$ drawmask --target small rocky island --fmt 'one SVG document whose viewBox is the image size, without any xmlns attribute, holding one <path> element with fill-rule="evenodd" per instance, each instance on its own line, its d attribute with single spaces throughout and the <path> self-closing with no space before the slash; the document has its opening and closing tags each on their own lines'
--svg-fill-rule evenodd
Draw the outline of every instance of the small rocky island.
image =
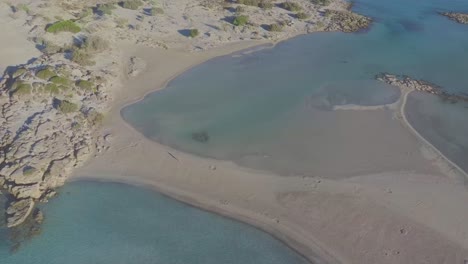
<svg viewBox="0 0 468 264">
<path fill-rule="evenodd" d="M 466 13 L 448 12 L 441 12 L 440 14 L 447 17 L 452 20 L 462 24 L 468 24 L 468 14 Z"/>
<path fill-rule="evenodd" d="M 376 76 L 376 79 L 391 85 L 399 87 L 403 89 L 409 89 L 418 91 L 432 94 L 440 97 L 445 100 L 452 102 L 464 101 L 468 102 L 468 96 L 448 93 L 441 87 L 435 84 L 422 80 L 416 80 L 411 78 L 407 76 L 399 76 L 386 73 L 383 73 Z"/>
</svg>

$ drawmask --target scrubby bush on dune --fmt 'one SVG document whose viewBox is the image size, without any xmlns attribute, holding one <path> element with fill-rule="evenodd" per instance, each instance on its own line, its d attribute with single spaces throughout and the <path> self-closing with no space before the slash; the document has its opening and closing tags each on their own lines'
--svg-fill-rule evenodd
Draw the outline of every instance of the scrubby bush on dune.
<svg viewBox="0 0 468 264">
<path fill-rule="evenodd" d="M 235 17 L 232 23 L 233 25 L 238 26 L 243 26 L 247 24 L 248 22 L 248 17 L 243 15 L 242 15 Z"/>
<path fill-rule="evenodd" d="M 272 2 L 268 1 L 263 1 L 259 3 L 258 6 L 259 7 L 263 9 L 270 9 L 274 7 L 274 4 Z"/>
<path fill-rule="evenodd" d="M 95 12 L 101 15 L 111 15 L 113 10 L 116 8 L 114 4 L 110 3 L 106 4 L 98 4 L 95 10 L 97 11 Z"/>
<path fill-rule="evenodd" d="M 65 114 L 72 113 L 72 112 L 76 112 L 78 109 L 78 105 L 74 103 L 70 102 L 66 100 L 61 100 L 56 103 L 56 106 L 59 111 Z"/>
<path fill-rule="evenodd" d="M 309 14 L 302 12 L 300 12 L 296 14 L 296 17 L 301 20 L 304 20 L 309 18 L 310 16 Z"/>
<path fill-rule="evenodd" d="M 95 64 L 95 62 L 91 59 L 91 55 L 85 50 L 75 48 L 72 53 L 71 56 L 71 61 L 72 61 L 83 66 L 91 66 Z"/>
<path fill-rule="evenodd" d="M 76 86 L 84 90 L 86 90 L 90 91 L 95 89 L 95 84 L 93 82 L 85 80 L 80 80 L 76 82 Z"/>
<path fill-rule="evenodd" d="M 139 8 L 139 7 L 143 5 L 143 2 L 140 0 L 125 0 L 127 1 L 123 1 L 119 2 L 119 5 L 124 8 L 129 9 L 135 10 Z"/>
<path fill-rule="evenodd" d="M 330 4 L 330 0 L 310 0 L 313 2 L 311 3 L 322 5 L 328 5 Z"/>
<path fill-rule="evenodd" d="M 55 95 L 60 93 L 60 89 L 59 88 L 56 84 L 50 83 L 46 85 L 45 84 L 44 91 L 44 92 L 49 93 Z"/>
<path fill-rule="evenodd" d="M 53 77 L 56 76 L 56 73 L 47 68 L 45 69 L 40 70 L 36 73 L 36 77 L 37 77 L 44 80 L 48 80 Z"/>
<path fill-rule="evenodd" d="M 55 76 L 50 79 L 51 82 L 57 85 L 65 85 L 63 86 L 69 85 L 70 81 L 66 78 L 58 76 Z"/>
<path fill-rule="evenodd" d="M 197 37 L 199 34 L 199 33 L 198 29 L 190 29 L 189 36 L 193 38 Z"/>
<path fill-rule="evenodd" d="M 282 26 L 279 24 L 272 24 L 268 26 L 268 30 L 274 32 L 278 32 L 282 31 Z"/>
<path fill-rule="evenodd" d="M 14 79 L 15 78 L 19 77 L 20 76 L 26 72 L 27 70 L 24 68 L 20 68 L 16 69 L 13 73 L 12 71 L 11 75 Z"/>
<path fill-rule="evenodd" d="M 103 51 L 109 48 L 109 42 L 106 40 L 96 35 L 92 35 L 85 38 L 82 43 L 80 47 L 80 48 L 92 53 L 98 53 Z"/>
<path fill-rule="evenodd" d="M 163 14 L 164 12 L 165 11 L 161 8 L 157 7 L 154 7 L 152 8 L 148 11 L 151 16 L 154 16 L 158 14 Z"/>
<path fill-rule="evenodd" d="M 46 31 L 50 33 L 68 32 L 77 33 L 81 31 L 81 28 L 71 20 L 65 20 L 63 21 L 59 21 L 52 24 L 46 27 Z"/>
<path fill-rule="evenodd" d="M 30 94 L 32 89 L 31 85 L 28 83 L 19 82 L 14 84 L 15 88 L 13 92 L 14 95 L 23 95 Z"/>
<path fill-rule="evenodd" d="M 289 11 L 296 12 L 298 12 L 302 10 L 302 8 L 299 4 L 292 2 L 284 2 L 280 4 L 280 7 Z"/>
</svg>

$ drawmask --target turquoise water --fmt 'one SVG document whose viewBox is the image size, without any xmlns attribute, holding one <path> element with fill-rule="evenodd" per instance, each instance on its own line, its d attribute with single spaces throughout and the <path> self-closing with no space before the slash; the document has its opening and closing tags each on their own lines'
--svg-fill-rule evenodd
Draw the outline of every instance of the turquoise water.
<svg viewBox="0 0 468 264">
<path fill-rule="evenodd" d="M 25 243 L 16 254 L 10 254 L 8 244 L 4 238 L 0 243 L 0 263 L 5 264 L 173 264 L 217 264 L 221 263 L 250 264 L 292 264 L 307 263 L 303 258 L 271 236 L 248 225 L 191 207 L 161 195 L 150 190 L 119 184 L 88 182 L 77 182 L 69 184 L 61 190 L 61 195 L 43 207 L 46 217 L 42 234 Z"/>
<path fill-rule="evenodd" d="M 320 118 L 324 111 L 330 111 L 331 106 L 343 104 L 377 105 L 394 101 L 398 94 L 391 88 L 373 81 L 375 75 L 384 72 L 403 74 L 433 82 L 454 93 L 468 92 L 468 26 L 459 24 L 437 14 L 438 11 L 468 11 L 468 1 L 462 0 L 357 0 L 354 7 L 355 11 L 372 17 L 375 22 L 369 32 L 355 34 L 333 33 L 318 33 L 300 37 L 279 44 L 273 48 L 239 56 L 225 56 L 193 68 L 170 82 L 167 89 L 150 94 L 142 101 L 122 110 L 124 119 L 149 138 L 184 151 L 214 158 L 232 160 L 242 165 L 276 171 L 282 174 L 312 174 L 320 176 L 334 173 L 313 170 L 319 149 L 313 140 L 317 133 L 316 128 L 325 126 L 330 119 L 334 120 L 333 127 L 343 127 L 340 122 L 345 122 L 332 114 L 327 120 Z M 362 161 L 357 161 L 346 168 L 350 175 L 377 172 Z M 326 159 L 331 163 L 341 162 L 367 153 L 350 154 L 340 159 L 334 159 L 334 154 L 343 153 L 343 149 L 337 147 L 330 151 Z M 351 132 L 344 129 L 336 140 L 346 141 Z M 408 170 L 401 161 L 386 169 Z M 193 139 L 193 134 L 204 134 L 206 143 Z M 366 125 L 372 125 L 375 118 L 369 118 Z M 374 162 L 375 155 L 369 155 L 370 163 Z M 425 130 L 433 128 L 426 126 L 419 129 Z M 468 113 L 462 119 L 468 122 Z M 401 156 L 407 151 L 402 149 Z M 460 161 L 468 163 L 466 158 Z"/>
</svg>

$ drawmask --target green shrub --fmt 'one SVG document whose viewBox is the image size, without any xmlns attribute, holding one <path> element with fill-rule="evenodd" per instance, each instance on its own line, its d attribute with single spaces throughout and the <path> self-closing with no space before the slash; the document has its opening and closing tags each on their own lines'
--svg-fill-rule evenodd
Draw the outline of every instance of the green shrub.
<svg viewBox="0 0 468 264">
<path fill-rule="evenodd" d="M 48 80 L 53 77 L 56 76 L 56 73 L 47 68 L 45 69 L 40 70 L 36 73 L 36 77 L 37 77 L 44 80 Z"/>
<path fill-rule="evenodd" d="M 161 8 L 157 7 L 154 7 L 150 9 L 149 12 L 150 15 L 154 16 L 158 14 L 163 14 L 164 12 L 165 11 Z"/>
<path fill-rule="evenodd" d="M 248 17 L 243 15 L 242 15 L 235 17 L 232 23 L 233 25 L 238 26 L 243 26 L 247 24 L 248 22 Z"/>
<path fill-rule="evenodd" d="M 109 42 L 100 37 L 96 35 L 92 35 L 84 39 L 82 45 L 81 43 L 81 48 L 86 50 L 88 52 L 94 53 L 98 53 L 103 51 L 109 48 Z"/>
<path fill-rule="evenodd" d="M 63 113 L 66 114 L 70 113 L 75 112 L 78 110 L 78 105 L 74 103 L 70 102 L 66 100 L 63 100 L 58 102 L 57 109 Z"/>
<path fill-rule="evenodd" d="M 289 11 L 296 12 L 298 12 L 302 10 L 302 8 L 299 4 L 292 2 L 284 2 L 280 4 L 280 7 Z"/>
<path fill-rule="evenodd" d="M 95 85 L 93 82 L 85 80 L 80 80 L 76 82 L 76 86 L 84 90 L 94 90 L 96 86 Z"/>
<path fill-rule="evenodd" d="M 236 9 L 236 13 L 240 13 L 245 12 L 245 7 L 241 6 L 237 6 Z"/>
<path fill-rule="evenodd" d="M 268 1 L 263 1 L 259 3 L 258 6 L 259 7 L 263 9 L 269 9 L 273 8 L 274 4 Z"/>
<path fill-rule="evenodd" d="M 302 12 L 300 12 L 296 14 L 296 17 L 301 20 L 304 20 L 309 18 L 310 16 L 309 14 Z"/>
<path fill-rule="evenodd" d="M 92 15 L 93 13 L 92 9 L 90 8 L 84 8 L 78 15 L 78 19 L 83 19 L 87 17 Z"/>
<path fill-rule="evenodd" d="M 258 5 L 260 2 L 260 0 L 237 0 L 237 3 L 240 4 L 252 6 L 258 6 Z"/>
<path fill-rule="evenodd" d="M 322 5 L 328 5 L 330 4 L 330 0 L 311 0 L 312 3 Z"/>
<path fill-rule="evenodd" d="M 87 119 L 89 123 L 96 126 L 102 124 L 103 118 L 104 120 L 104 116 L 103 114 L 98 112 L 94 110 L 92 111 L 91 111 L 86 115 L 86 119 Z"/>
<path fill-rule="evenodd" d="M 49 93 L 55 95 L 60 93 L 60 89 L 59 88 L 56 84 L 50 83 L 48 84 L 44 87 L 44 92 Z"/>
<path fill-rule="evenodd" d="M 189 36 L 193 38 L 197 37 L 199 34 L 199 33 L 198 29 L 190 29 Z"/>
<path fill-rule="evenodd" d="M 144 4 L 143 3 L 141 0 L 125 0 L 127 1 L 122 1 L 118 4 L 122 7 L 128 9 L 136 10 L 137 9 Z"/>
<path fill-rule="evenodd" d="M 118 28 L 125 28 L 128 24 L 128 19 L 122 18 L 118 17 L 120 18 L 116 18 L 115 21 L 116 23 Z"/>
<path fill-rule="evenodd" d="M 81 31 L 81 28 L 77 25 L 71 20 L 67 20 L 63 21 L 59 21 L 52 24 L 46 27 L 46 31 L 50 33 L 68 32 L 77 33 Z"/>
<path fill-rule="evenodd" d="M 57 85 L 62 85 L 66 86 L 70 84 L 70 81 L 66 78 L 58 76 L 55 76 L 50 79 L 51 82 Z"/>
<path fill-rule="evenodd" d="M 17 84 L 16 82 L 16 87 L 14 91 L 13 90 L 13 94 L 18 95 L 23 95 L 30 94 L 32 89 L 31 85 L 29 83 L 25 83 L 19 82 Z"/>
<path fill-rule="evenodd" d="M 71 61 L 72 61 L 83 66 L 91 66 L 95 64 L 95 63 L 96 62 L 92 61 L 91 56 L 86 50 L 78 49 L 74 49 L 72 54 L 71 57 Z"/>
<path fill-rule="evenodd" d="M 279 24 L 272 24 L 268 26 L 268 30 L 274 32 L 278 32 L 282 31 L 282 26 Z"/>
<path fill-rule="evenodd" d="M 111 15 L 113 10 L 116 8 L 114 4 L 110 3 L 106 4 L 98 4 L 96 8 L 96 12 L 102 14 L 107 15 Z"/>
</svg>

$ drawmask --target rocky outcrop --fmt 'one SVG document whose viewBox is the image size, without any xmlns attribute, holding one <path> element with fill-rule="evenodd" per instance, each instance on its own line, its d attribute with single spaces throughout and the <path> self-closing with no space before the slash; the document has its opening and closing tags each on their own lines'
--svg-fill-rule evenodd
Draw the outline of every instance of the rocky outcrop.
<svg viewBox="0 0 468 264">
<path fill-rule="evenodd" d="M 454 102 L 460 101 L 464 101 L 468 102 L 468 96 L 462 95 L 453 94 L 446 92 L 443 88 L 439 86 L 423 80 L 416 80 L 411 78 L 407 76 L 400 76 L 384 73 L 376 76 L 376 80 L 382 81 L 388 84 L 393 85 L 405 89 L 409 89 L 419 91 L 436 95 L 446 100 Z"/>
<path fill-rule="evenodd" d="M 324 15 L 328 18 L 329 22 L 327 26 L 325 27 L 325 31 L 340 31 L 348 33 L 355 32 L 365 29 L 369 28 L 372 21 L 371 19 L 361 15 L 348 11 L 326 10 Z"/>
<path fill-rule="evenodd" d="M 459 23 L 464 24 L 468 24 L 468 14 L 464 13 L 448 12 L 440 12 L 439 14 L 449 18 L 450 19 Z"/>
<path fill-rule="evenodd" d="M 45 201 L 54 193 L 54 189 L 62 185 L 74 167 L 79 166 L 93 153 L 95 145 L 93 135 L 96 125 L 96 109 L 102 108 L 110 98 L 105 95 L 105 89 L 102 83 L 97 85 L 97 76 L 84 70 L 80 66 L 69 63 L 56 64 L 56 58 L 42 57 L 33 62 L 16 69 L 11 69 L 4 74 L 0 87 L 0 183 L 3 189 L 12 197 L 11 202 L 7 209 L 7 227 L 14 227 L 24 222 L 33 209 L 36 201 Z M 80 81 L 86 81 L 86 86 L 79 86 Z M 68 104 L 66 109 L 62 104 L 65 100 Z M 90 113 L 94 113 L 92 119 Z"/>
</svg>

